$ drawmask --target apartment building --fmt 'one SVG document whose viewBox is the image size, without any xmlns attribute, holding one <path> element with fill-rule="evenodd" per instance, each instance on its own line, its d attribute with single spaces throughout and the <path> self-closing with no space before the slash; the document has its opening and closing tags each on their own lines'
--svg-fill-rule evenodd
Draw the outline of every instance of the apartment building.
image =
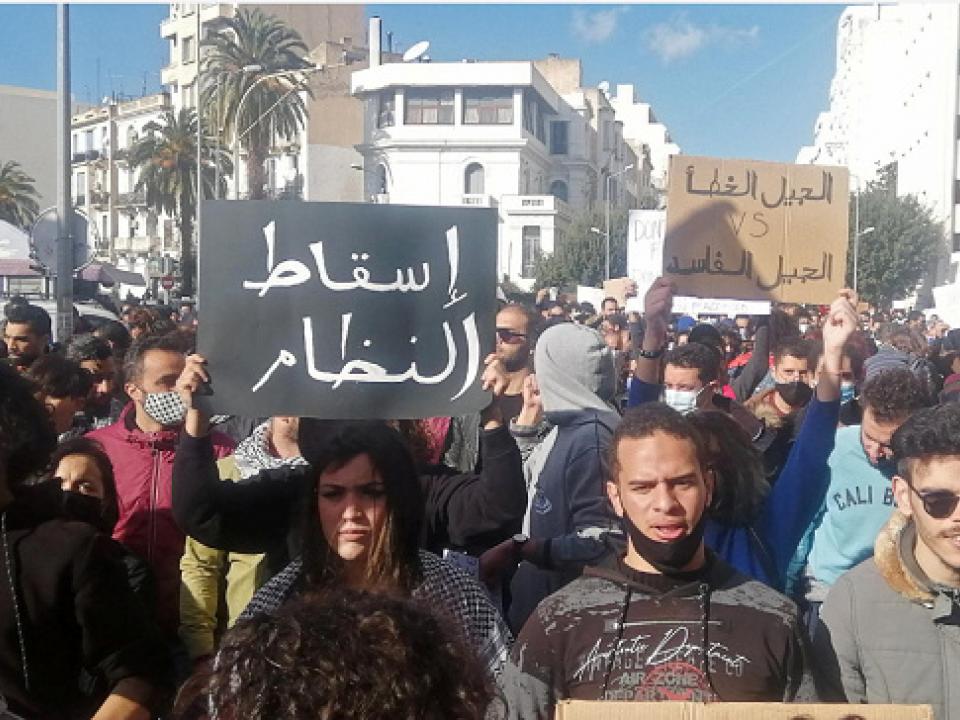
<svg viewBox="0 0 960 720">
<path fill-rule="evenodd" d="M 579 61 L 550 57 L 543 61 L 499 62 L 382 62 L 374 51 L 368 69 L 352 73 L 352 93 L 364 101 L 363 142 L 357 147 L 363 156 L 364 194 L 371 201 L 416 205 L 458 205 L 492 207 L 498 210 L 498 275 L 526 288 L 532 286 L 535 259 L 541 252 L 550 253 L 563 238 L 576 214 L 603 206 L 608 186 L 612 205 L 632 207 L 636 200 L 636 155 L 626 142 L 603 91 L 583 87 Z"/>
</svg>

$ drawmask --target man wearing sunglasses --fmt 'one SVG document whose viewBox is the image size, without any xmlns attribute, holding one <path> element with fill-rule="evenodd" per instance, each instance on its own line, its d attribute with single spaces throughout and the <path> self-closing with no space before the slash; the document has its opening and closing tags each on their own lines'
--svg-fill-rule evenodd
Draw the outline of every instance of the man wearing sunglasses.
<svg viewBox="0 0 960 720">
<path fill-rule="evenodd" d="M 917 412 L 896 431 L 891 442 L 899 465 L 892 484 L 897 509 L 876 540 L 875 556 L 839 578 L 827 597 L 814 643 L 820 700 L 856 703 L 932 704 L 937 720 L 960 720 L 960 694 L 950 688 L 960 672 L 960 404 L 950 403 Z"/>
<path fill-rule="evenodd" d="M 509 421 L 519 415 L 523 404 L 522 390 L 525 378 L 531 373 L 532 350 L 540 322 L 538 314 L 531 309 L 519 304 L 508 304 L 499 311 L 496 317 L 496 353 L 502 362 L 507 375 L 508 383 L 506 390 L 500 401 L 505 420 Z"/>
</svg>

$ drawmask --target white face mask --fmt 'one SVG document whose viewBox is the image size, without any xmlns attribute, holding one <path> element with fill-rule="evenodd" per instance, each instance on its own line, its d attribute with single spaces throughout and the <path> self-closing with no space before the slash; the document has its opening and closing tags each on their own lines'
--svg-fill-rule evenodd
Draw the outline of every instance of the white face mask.
<svg viewBox="0 0 960 720">
<path fill-rule="evenodd" d="M 179 394 L 175 391 L 163 392 L 145 393 L 143 404 L 144 410 L 151 418 L 160 424 L 166 426 L 178 424 L 184 420 L 188 409 Z"/>
<path fill-rule="evenodd" d="M 697 399 L 701 391 L 687 390 L 677 390 L 666 388 L 664 390 L 664 402 L 670 407 L 684 415 L 689 413 L 696 409 L 696 405 Z"/>
</svg>

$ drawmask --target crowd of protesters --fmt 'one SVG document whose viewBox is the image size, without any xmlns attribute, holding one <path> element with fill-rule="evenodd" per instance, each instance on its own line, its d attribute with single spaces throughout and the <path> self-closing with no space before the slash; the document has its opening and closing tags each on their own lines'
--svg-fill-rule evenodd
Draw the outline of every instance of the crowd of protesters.
<svg viewBox="0 0 960 720">
<path fill-rule="evenodd" d="M 536 305 L 502 301 L 496 316 L 495 352 L 486 358 L 481 383 L 491 399 L 487 407 L 468 416 L 358 421 L 289 417 L 207 417 L 192 400 L 211 377 L 195 346 L 200 320 L 194 310 L 125 304 L 117 321 L 79 327 L 67 343 L 53 344 L 49 315 L 20 297 L 4 306 L 0 379 L 0 718 L 252 720 L 284 718 L 551 718 L 560 700 L 667 700 L 932 704 L 938 720 L 960 720 L 960 697 L 949 689 L 960 659 L 960 332 L 920 313 L 868 312 L 847 289 L 828 306 L 775 305 L 769 316 L 694 318 L 673 313 L 674 286 L 661 278 L 645 293 L 640 314 L 607 297 L 599 308 L 540 297 Z"/>
</svg>

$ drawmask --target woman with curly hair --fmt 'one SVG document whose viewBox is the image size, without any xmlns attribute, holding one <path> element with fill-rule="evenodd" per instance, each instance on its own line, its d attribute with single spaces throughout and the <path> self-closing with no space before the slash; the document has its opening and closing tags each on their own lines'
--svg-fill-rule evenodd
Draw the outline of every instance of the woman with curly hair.
<svg viewBox="0 0 960 720">
<path fill-rule="evenodd" d="M 376 593 L 342 590 L 306 595 L 274 612 L 240 622 L 225 635 L 213 669 L 198 672 L 180 693 L 175 714 L 182 720 L 205 718 L 212 720 L 313 720 L 320 717 L 330 720 L 481 720 L 491 699 L 490 688 L 476 659 L 448 628 L 416 602 Z"/>
</svg>

